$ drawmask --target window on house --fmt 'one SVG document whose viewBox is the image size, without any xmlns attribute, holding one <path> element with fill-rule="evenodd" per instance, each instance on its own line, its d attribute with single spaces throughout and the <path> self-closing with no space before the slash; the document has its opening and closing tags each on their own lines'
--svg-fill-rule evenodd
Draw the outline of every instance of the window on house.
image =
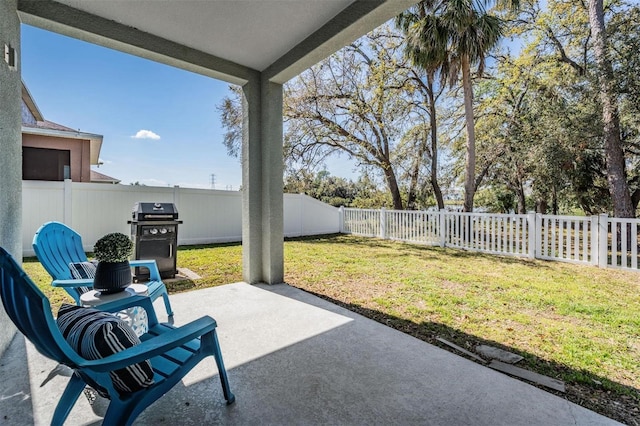
<svg viewBox="0 0 640 426">
<path fill-rule="evenodd" d="M 35 180 L 60 181 L 70 177 L 70 150 L 65 150 L 47 149 L 43 148 L 23 147 L 23 180 Z"/>
</svg>

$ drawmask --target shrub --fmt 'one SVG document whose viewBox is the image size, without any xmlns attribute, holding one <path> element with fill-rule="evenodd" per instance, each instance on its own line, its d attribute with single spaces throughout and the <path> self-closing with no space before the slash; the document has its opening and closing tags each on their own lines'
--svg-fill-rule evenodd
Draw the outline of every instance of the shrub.
<svg viewBox="0 0 640 426">
<path fill-rule="evenodd" d="M 101 262 L 112 262 L 110 263 L 120 262 L 128 260 L 132 253 L 133 249 L 133 243 L 127 235 L 120 233 L 109 233 L 102 237 L 95 243 L 94 250 L 94 254 L 96 259 Z"/>
</svg>

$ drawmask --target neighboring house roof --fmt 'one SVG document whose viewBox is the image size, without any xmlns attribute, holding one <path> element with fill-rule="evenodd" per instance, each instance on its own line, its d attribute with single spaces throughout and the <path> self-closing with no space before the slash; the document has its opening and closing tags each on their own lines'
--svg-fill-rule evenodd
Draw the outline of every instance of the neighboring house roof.
<svg viewBox="0 0 640 426">
<path fill-rule="evenodd" d="M 63 131 L 70 132 L 76 132 L 76 130 L 47 120 L 38 120 L 35 124 L 29 123 L 23 123 L 23 126 L 44 129 Z"/>
<path fill-rule="evenodd" d="M 30 111 L 33 115 L 36 120 L 40 121 L 44 120 L 44 118 L 28 89 L 22 81 L 22 99 L 25 103 Z"/>
<path fill-rule="evenodd" d="M 22 99 L 24 103 L 23 110 L 25 105 L 28 111 L 23 111 L 22 133 L 46 136 L 59 137 L 75 139 L 89 140 L 90 144 L 90 165 L 99 165 L 99 158 L 103 137 L 102 135 L 83 132 L 46 120 L 44 118 L 23 81 L 22 83 Z"/>
<path fill-rule="evenodd" d="M 108 183 L 117 184 L 121 182 L 121 181 L 117 179 L 98 172 L 94 170 L 91 170 L 91 172 L 90 179 L 92 183 Z"/>
</svg>

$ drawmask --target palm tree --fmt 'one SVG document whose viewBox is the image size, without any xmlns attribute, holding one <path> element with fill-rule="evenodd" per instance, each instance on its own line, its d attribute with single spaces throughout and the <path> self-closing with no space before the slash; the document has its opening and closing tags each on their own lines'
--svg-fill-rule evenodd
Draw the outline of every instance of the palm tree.
<svg viewBox="0 0 640 426">
<path fill-rule="evenodd" d="M 412 60 L 415 65 L 421 67 L 431 76 L 439 73 L 443 83 L 448 79 L 451 86 L 457 82 L 461 72 L 463 90 L 467 136 L 464 211 L 471 212 L 473 208 L 473 200 L 476 188 L 475 175 L 475 134 L 473 104 L 473 90 L 471 74 L 471 64 L 478 64 L 478 74 L 482 75 L 486 54 L 496 46 L 503 33 L 504 21 L 498 17 L 487 13 L 483 3 L 473 0 L 423 0 L 399 16 L 396 21 L 406 34 L 406 53 Z M 517 7 L 517 0 L 507 1 L 511 7 Z"/>
</svg>

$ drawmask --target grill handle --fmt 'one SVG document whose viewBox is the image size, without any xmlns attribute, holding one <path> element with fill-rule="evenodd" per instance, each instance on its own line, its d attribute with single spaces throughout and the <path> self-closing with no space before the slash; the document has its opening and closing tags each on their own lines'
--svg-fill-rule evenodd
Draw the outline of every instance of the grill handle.
<svg viewBox="0 0 640 426">
<path fill-rule="evenodd" d="M 143 217 L 145 219 L 150 219 L 154 220 L 163 219 L 174 219 L 178 216 L 175 216 L 171 214 L 144 214 Z"/>
</svg>

